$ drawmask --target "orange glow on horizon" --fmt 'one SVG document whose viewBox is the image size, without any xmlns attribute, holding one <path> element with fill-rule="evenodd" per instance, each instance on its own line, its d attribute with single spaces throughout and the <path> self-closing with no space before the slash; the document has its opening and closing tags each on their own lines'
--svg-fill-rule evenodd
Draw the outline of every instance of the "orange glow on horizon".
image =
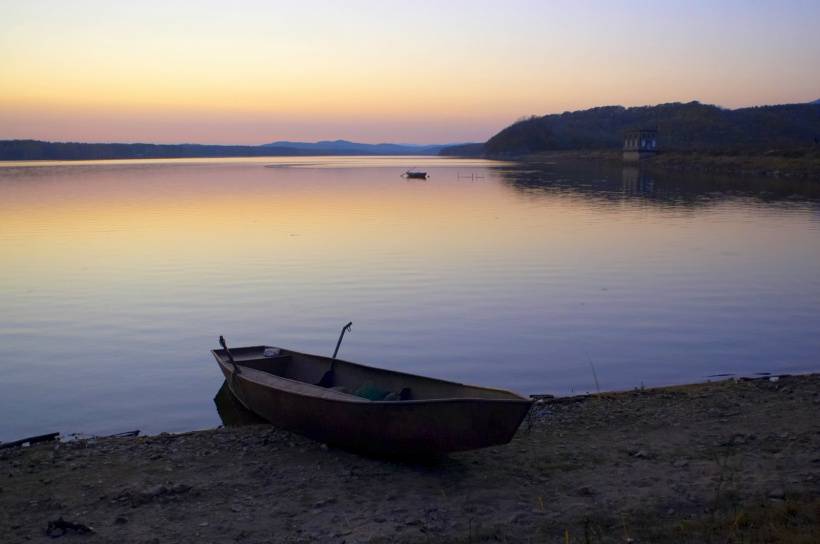
<svg viewBox="0 0 820 544">
<path fill-rule="evenodd" d="M 510 5 L 420 1 L 411 5 L 391 5 L 363 0 L 345 5 L 317 0 L 295 5 L 246 0 L 230 11 L 220 3 L 204 1 L 194 5 L 146 1 L 136 5 L 89 0 L 68 4 L 36 0 L 0 6 L 0 138 L 30 138 L 67 141 L 128 141 L 260 144 L 281 139 L 316 140 L 342 138 L 368 142 L 446 143 L 484 140 L 520 116 L 616 104 L 628 106 L 695 99 L 728 107 L 813 100 L 820 85 L 820 73 L 803 67 L 820 64 L 820 44 L 814 26 L 820 7 L 785 1 L 775 5 L 689 2 L 682 4 L 539 2 L 517 0 Z"/>
</svg>

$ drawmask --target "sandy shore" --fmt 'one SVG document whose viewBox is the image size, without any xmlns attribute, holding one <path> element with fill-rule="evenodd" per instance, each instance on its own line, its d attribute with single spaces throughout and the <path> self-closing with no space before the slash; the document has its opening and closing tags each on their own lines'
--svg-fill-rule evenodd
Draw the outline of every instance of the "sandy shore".
<svg viewBox="0 0 820 544">
<path fill-rule="evenodd" d="M 85 542 L 348 542 L 820 542 L 820 374 L 771 380 L 733 381 L 548 401 L 537 405 L 510 445 L 452 455 L 436 462 L 418 463 L 373 459 L 341 451 L 262 424 L 173 435 L 39 444 L 0 452 L 0 542 L 48 541 L 47 524 L 59 518 L 93 528 L 88 534 L 70 529 L 60 538 Z"/>
</svg>

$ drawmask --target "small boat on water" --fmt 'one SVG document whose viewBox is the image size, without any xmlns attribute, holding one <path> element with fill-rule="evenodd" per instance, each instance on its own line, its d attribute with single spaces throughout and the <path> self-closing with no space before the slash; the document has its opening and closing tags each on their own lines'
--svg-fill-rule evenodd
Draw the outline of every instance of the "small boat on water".
<svg viewBox="0 0 820 544">
<path fill-rule="evenodd" d="M 409 179 L 427 179 L 428 175 L 427 172 L 412 170 L 407 170 L 402 176 Z"/>
<path fill-rule="evenodd" d="M 228 349 L 223 342 L 223 349 L 211 350 L 231 391 L 244 407 L 279 427 L 297 432 L 319 441 L 358 451 L 380 454 L 403 455 L 432 455 L 480 448 L 509 442 L 531 407 L 533 400 L 508 391 L 474 386 L 367 366 L 351 362 L 264 345 Z"/>
</svg>

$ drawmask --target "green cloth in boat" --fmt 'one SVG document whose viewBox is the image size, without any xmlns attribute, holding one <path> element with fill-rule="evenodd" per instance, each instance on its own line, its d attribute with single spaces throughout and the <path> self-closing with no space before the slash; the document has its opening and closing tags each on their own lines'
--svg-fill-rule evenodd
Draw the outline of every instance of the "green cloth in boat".
<svg viewBox="0 0 820 544">
<path fill-rule="evenodd" d="M 390 391 L 382 389 L 368 382 L 367 382 L 354 391 L 354 395 L 373 401 L 383 400 L 390 392 Z"/>
</svg>

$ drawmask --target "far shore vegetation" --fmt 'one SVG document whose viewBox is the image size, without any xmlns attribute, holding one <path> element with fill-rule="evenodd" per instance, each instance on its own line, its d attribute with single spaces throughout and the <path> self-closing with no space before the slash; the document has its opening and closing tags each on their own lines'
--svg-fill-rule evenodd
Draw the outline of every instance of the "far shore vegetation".
<svg viewBox="0 0 820 544">
<path fill-rule="evenodd" d="M 53 160 L 84 160 L 202 158 L 237 157 L 318 156 L 357 155 L 435 155 L 445 146 L 439 145 L 364 144 L 342 140 L 313 142 L 293 142 L 285 141 L 255 146 L 247 145 L 156 144 L 144 143 L 103 143 L 51 142 L 35 140 L 0 140 L 0 161 Z"/>
<path fill-rule="evenodd" d="M 628 108 L 611 106 L 572 112 L 524 118 L 497 133 L 486 142 L 448 147 L 440 151 L 443 155 L 539 161 L 569 159 L 587 159 L 620 161 L 624 133 L 637 129 L 654 129 L 658 131 L 659 153 L 648 162 L 653 167 L 727 174 L 820 177 L 820 107 L 817 103 L 765 106 L 732 110 L 694 102 Z"/>
</svg>

